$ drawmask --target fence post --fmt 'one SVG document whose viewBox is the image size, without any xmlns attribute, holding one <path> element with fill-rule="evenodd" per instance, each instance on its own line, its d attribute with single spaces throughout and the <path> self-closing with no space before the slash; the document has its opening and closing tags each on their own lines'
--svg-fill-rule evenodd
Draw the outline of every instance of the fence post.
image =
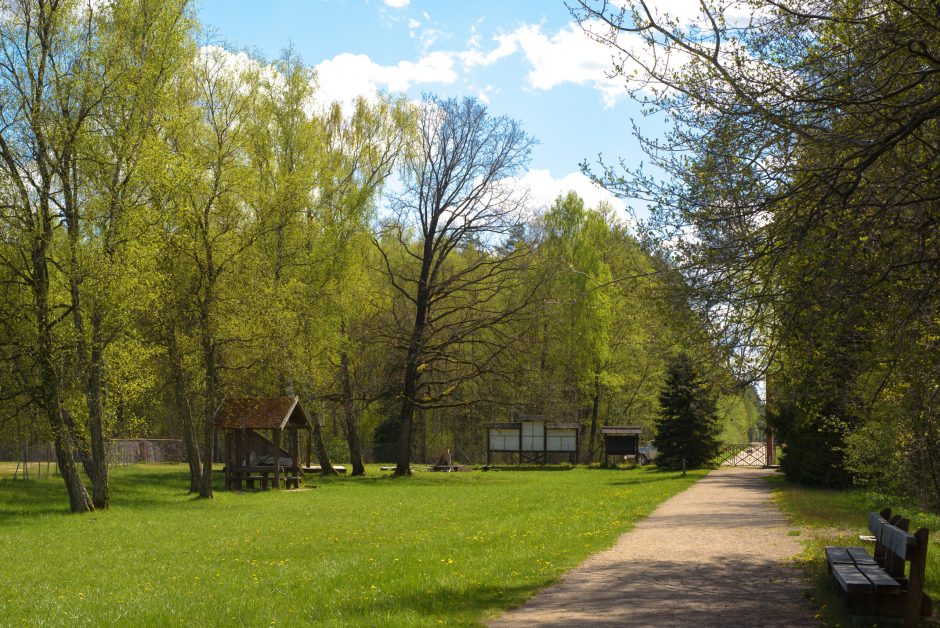
<svg viewBox="0 0 940 628">
<path fill-rule="evenodd" d="M 773 466 L 775 463 L 775 452 L 773 428 L 768 426 L 765 431 L 765 461 L 767 466 Z"/>
</svg>

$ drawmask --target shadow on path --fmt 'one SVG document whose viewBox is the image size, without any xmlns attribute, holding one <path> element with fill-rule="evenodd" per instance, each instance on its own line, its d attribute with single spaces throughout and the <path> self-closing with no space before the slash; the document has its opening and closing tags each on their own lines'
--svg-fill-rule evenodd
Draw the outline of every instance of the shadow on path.
<svg viewBox="0 0 940 628">
<path fill-rule="evenodd" d="M 635 529 L 621 537 L 615 546 L 590 558 L 556 584 L 535 595 L 526 604 L 489 623 L 491 627 L 522 626 L 810 626 L 816 623 L 803 595 L 805 587 L 798 573 L 782 561 L 800 551 L 799 543 L 787 534 L 789 524 L 770 499 L 771 493 L 763 470 L 724 469 L 715 471 L 688 490 L 664 503 Z"/>
</svg>

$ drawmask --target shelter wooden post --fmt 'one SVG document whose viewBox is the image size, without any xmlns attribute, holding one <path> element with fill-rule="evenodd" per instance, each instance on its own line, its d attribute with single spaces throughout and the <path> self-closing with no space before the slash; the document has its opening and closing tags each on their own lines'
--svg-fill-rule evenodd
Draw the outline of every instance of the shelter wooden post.
<svg viewBox="0 0 940 628">
<path fill-rule="evenodd" d="M 273 431 L 274 453 L 273 457 L 274 465 L 274 473 L 273 488 L 277 489 L 280 488 L 280 452 L 281 432 L 281 428 L 275 428 Z"/>
<path fill-rule="evenodd" d="M 244 471 L 245 461 L 245 450 L 246 430 L 242 429 L 231 430 L 235 440 L 235 458 L 234 481 L 234 487 L 240 491 L 242 487 L 242 476 Z"/>
<path fill-rule="evenodd" d="M 230 431 L 225 431 L 224 436 L 225 466 L 225 490 L 231 490 L 232 486 L 233 472 L 233 437 Z"/>
<path fill-rule="evenodd" d="M 306 447 L 305 466 L 310 468 L 311 464 L 312 435 L 312 430 L 308 430 L 306 440 Z"/>
<path fill-rule="evenodd" d="M 518 444 L 518 464 L 520 467 L 522 462 L 523 456 L 523 442 L 521 428 L 521 424 L 520 424 Z"/>
<path fill-rule="evenodd" d="M 291 478 L 288 484 L 288 488 L 292 487 L 299 488 L 300 465 L 299 460 L 299 452 L 298 429 L 291 427 L 288 434 L 289 440 L 289 448 L 292 465 L 290 474 Z"/>
<path fill-rule="evenodd" d="M 487 427 L 487 466 L 491 465 L 492 448 L 491 441 L 491 428 Z"/>
</svg>

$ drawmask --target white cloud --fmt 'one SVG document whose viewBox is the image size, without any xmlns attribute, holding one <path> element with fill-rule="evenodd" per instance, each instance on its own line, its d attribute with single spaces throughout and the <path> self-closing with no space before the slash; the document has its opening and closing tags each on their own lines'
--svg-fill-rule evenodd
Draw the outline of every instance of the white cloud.
<svg viewBox="0 0 940 628">
<path fill-rule="evenodd" d="M 480 89 L 478 92 L 477 98 L 484 104 L 489 105 L 491 101 L 489 95 L 498 93 L 500 91 L 491 84 L 487 84 L 487 85 Z"/>
<path fill-rule="evenodd" d="M 560 178 L 554 178 L 548 169 L 531 169 L 517 181 L 529 190 L 529 206 L 533 209 L 543 210 L 549 208 L 559 195 L 563 195 L 573 190 L 585 201 L 586 207 L 595 208 L 603 201 L 609 202 L 622 218 L 626 219 L 626 207 L 624 202 L 603 188 L 595 184 L 581 172 L 571 172 Z"/>
<path fill-rule="evenodd" d="M 610 107 L 626 95 L 624 79 L 607 77 L 613 66 L 611 49 L 587 36 L 577 24 L 570 24 L 552 35 L 542 32 L 540 24 L 526 24 L 507 34 L 498 35 L 493 38 L 497 45 L 489 51 L 483 51 L 477 46 L 478 40 L 472 40 L 470 49 L 456 53 L 466 71 L 490 65 L 521 51 L 532 68 L 526 76 L 527 85 L 536 90 L 548 90 L 565 83 L 588 84 L 600 92 L 605 106 Z"/>
<path fill-rule="evenodd" d="M 436 83 L 451 84 L 457 79 L 452 55 L 444 52 L 433 52 L 420 57 L 417 62 L 403 61 L 391 66 L 383 66 L 372 61 L 367 55 L 346 53 L 340 54 L 317 65 L 318 81 L 317 99 L 322 103 L 339 102 L 347 109 L 359 96 L 374 100 L 380 91 L 404 92 L 414 85 Z"/>
<path fill-rule="evenodd" d="M 393 8 L 402 8 L 407 6 L 410 4 L 410 0 L 383 0 L 386 5 Z"/>
<path fill-rule="evenodd" d="M 465 70 L 470 70 L 477 66 L 488 66 L 503 58 L 510 56 L 518 51 L 519 47 L 514 35 L 506 35 L 494 37 L 498 44 L 496 48 L 488 52 L 483 52 L 477 47 L 479 40 L 478 35 L 473 35 L 470 42 L 471 49 L 456 53 L 460 59 L 464 66 Z"/>
</svg>

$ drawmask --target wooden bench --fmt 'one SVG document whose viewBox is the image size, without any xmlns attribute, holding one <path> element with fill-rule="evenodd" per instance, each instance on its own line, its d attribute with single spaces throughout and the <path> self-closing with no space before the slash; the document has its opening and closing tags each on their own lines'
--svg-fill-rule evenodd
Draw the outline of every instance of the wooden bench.
<svg viewBox="0 0 940 628">
<path fill-rule="evenodd" d="M 912 534 L 908 533 L 909 521 L 899 516 L 891 517 L 891 510 L 885 510 L 880 513 L 870 513 L 868 527 L 875 539 L 874 556 L 861 547 L 825 547 L 828 568 L 852 612 L 857 614 L 904 617 L 904 626 L 914 626 L 920 617 L 929 617 L 932 613 L 932 601 L 923 591 L 924 577 L 929 536 L 927 529 L 923 528 Z M 905 567 L 909 561 L 910 567 L 905 577 Z"/>
<path fill-rule="evenodd" d="M 247 490 L 254 490 L 256 481 L 260 481 L 262 490 L 267 490 L 273 485 L 274 475 L 274 470 L 273 466 L 246 466 L 233 469 L 232 478 L 237 490 L 240 490 L 243 480 Z M 287 474 L 293 469 L 289 468 L 282 468 L 282 473 L 279 478 L 287 489 L 294 488 L 299 488 L 303 476 L 302 472 L 293 475 Z"/>
</svg>

